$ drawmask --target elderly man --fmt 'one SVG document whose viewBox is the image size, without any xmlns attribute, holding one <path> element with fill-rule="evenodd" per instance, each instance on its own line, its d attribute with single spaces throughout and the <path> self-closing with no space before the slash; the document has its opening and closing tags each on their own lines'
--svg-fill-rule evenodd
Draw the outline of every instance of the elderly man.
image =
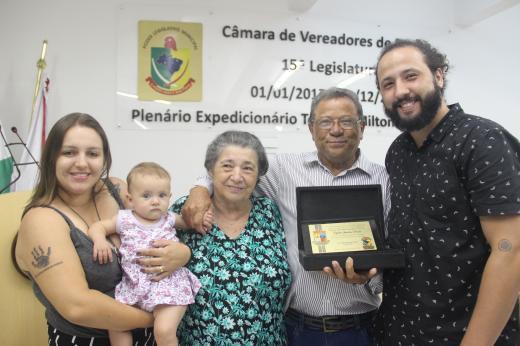
<svg viewBox="0 0 520 346">
<path fill-rule="evenodd" d="M 404 249 L 407 264 L 404 270 L 385 270 L 383 303 L 379 320 L 380 341 L 384 345 L 520 345 L 517 299 L 520 286 L 520 145 L 517 139 L 499 125 L 489 120 L 466 114 L 458 104 L 448 105 L 443 97 L 448 66 L 445 56 L 423 40 L 397 40 L 382 50 L 377 66 L 377 85 L 382 95 L 385 111 L 399 129 L 404 131 L 392 144 L 387 154 L 386 165 L 390 176 L 392 209 L 388 218 L 388 232 L 391 245 Z"/>
<path fill-rule="evenodd" d="M 380 184 L 382 188 L 385 208 L 389 207 L 388 198 L 388 179 L 384 167 L 370 162 L 362 153 L 358 147 L 363 135 L 364 128 L 362 107 L 355 93 L 345 89 L 331 88 L 321 92 L 312 102 L 308 128 L 318 151 L 294 154 L 281 154 L 271 156 L 269 160 L 269 170 L 265 176 L 261 178 L 257 188 L 258 192 L 276 201 L 282 214 L 288 248 L 288 258 L 293 279 L 293 284 L 287 298 L 286 326 L 290 345 L 373 345 L 370 333 L 372 317 L 380 304 L 381 278 L 374 269 L 366 273 L 355 273 L 352 269 L 352 259 L 346 261 L 347 272 L 343 270 L 336 261 L 322 271 L 305 271 L 298 260 L 298 251 L 295 189 L 299 186 L 340 186 L 349 185 Z M 201 187 L 194 187 L 191 192 L 189 202 L 183 213 L 186 219 L 191 220 L 193 226 L 202 232 L 201 215 L 209 206 L 208 190 Z"/>
</svg>

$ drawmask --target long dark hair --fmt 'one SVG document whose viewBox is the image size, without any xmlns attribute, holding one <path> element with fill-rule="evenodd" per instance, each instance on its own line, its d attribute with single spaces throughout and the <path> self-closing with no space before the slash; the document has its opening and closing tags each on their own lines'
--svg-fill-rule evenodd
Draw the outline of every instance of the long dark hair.
<svg viewBox="0 0 520 346">
<path fill-rule="evenodd" d="M 36 187 L 30 201 L 24 209 L 24 214 L 33 207 L 50 203 L 58 195 L 58 183 L 56 177 L 56 163 L 59 156 L 65 135 L 69 129 L 75 126 L 87 127 L 93 129 L 101 138 L 103 146 L 104 162 L 101 180 L 108 178 L 112 160 L 108 140 L 104 130 L 96 119 L 90 115 L 83 113 L 72 113 L 62 117 L 55 124 L 50 131 L 47 140 L 43 149 L 40 161 L 40 171 Z M 93 194 L 100 192 L 93 189 Z"/>
<path fill-rule="evenodd" d="M 87 127 L 93 129 L 101 138 L 103 146 L 104 162 L 101 180 L 104 181 L 108 178 L 112 160 L 107 137 L 103 129 L 97 120 L 90 115 L 83 113 L 71 113 L 60 118 L 51 129 L 48 136 L 40 158 L 40 169 L 37 184 L 30 200 L 24 209 L 22 216 L 29 210 L 34 207 L 51 203 L 58 193 L 58 183 L 56 177 L 56 163 L 61 150 L 64 138 L 68 130 L 75 126 Z M 16 233 L 11 245 L 11 260 L 16 270 L 22 275 L 27 277 L 27 274 L 23 272 L 17 263 L 15 253 L 18 233 Z M 98 190 L 93 189 L 92 194 L 94 195 L 101 191 L 102 186 Z"/>
</svg>

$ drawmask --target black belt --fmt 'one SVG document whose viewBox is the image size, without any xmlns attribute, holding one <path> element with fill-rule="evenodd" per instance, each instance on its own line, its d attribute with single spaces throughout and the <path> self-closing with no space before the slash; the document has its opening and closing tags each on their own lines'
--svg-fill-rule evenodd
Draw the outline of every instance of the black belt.
<svg viewBox="0 0 520 346">
<path fill-rule="evenodd" d="M 289 308 L 286 312 L 285 317 L 295 322 L 302 322 L 305 327 L 314 330 L 319 330 L 323 332 L 333 332 L 342 331 L 354 328 L 369 327 L 372 323 L 376 313 L 376 310 L 361 314 L 351 315 L 324 316 L 320 317 L 311 316 L 303 314 L 293 309 Z"/>
</svg>

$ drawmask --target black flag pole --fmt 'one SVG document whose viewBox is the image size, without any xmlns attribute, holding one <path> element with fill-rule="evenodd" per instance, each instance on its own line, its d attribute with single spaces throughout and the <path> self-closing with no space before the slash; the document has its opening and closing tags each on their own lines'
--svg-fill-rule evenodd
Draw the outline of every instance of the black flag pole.
<svg viewBox="0 0 520 346">
<path fill-rule="evenodd" d="M 19 163 L 19 165 L 25 165 L 36 164 L 39 169 L 40 169 L 39 161 L 35 158 L 24 141 L 23 141 L 18 132 L 17 128 L 13 126 L 11 130 L 16 136 L 18 138 L 19 142 L 14 142 L 9 144 L 12 145 L 22 145 L 29 155 L 31 158 L 33 160 L 25 163 Z"/>
<path fill-rule="evenodd" d="M 15 183 L 20 179 L 21 173 L 19 168 L 15 161 L 14 155 L 13 154 L 11 148 L 10 149 L 11 144 L 7 142 L 6 138 L 3 133 L 1 125 L 0 126 L 0 132 L 4 145 L 7 149 L 13 161 L 13 165 L 17 171 L 17 175 L 14 180 L 11 181 L 5 186 L 0 189 L 0 193 L 2 193 L 7 190 Z"/>
<path fill-rule="evenodd" d="M 16 127 L 12 127 L 11 131 L 15 134 L 19 141 L 17 142 L 8 142 L 2 130 L 0 124 L 0 132 L 4 145 L 7 149 L 13 161 L 13 165 L 16 170 L 16 177 L 10 181 L 10 183 L 0 189 L 0 193 L 3 193 L 19 180 L 21 176 L 21 172 L 19 166 L 29 165 L 36 164 L 39 169 L 40 167 L 39 163 L 29 149 L 26 144 L 19 135 Z M 32 161 L 24 162 L 17 162 L 12 152 L 11 146 L 19 145 L 23 146 L 29 155 Z"/>
</svg>

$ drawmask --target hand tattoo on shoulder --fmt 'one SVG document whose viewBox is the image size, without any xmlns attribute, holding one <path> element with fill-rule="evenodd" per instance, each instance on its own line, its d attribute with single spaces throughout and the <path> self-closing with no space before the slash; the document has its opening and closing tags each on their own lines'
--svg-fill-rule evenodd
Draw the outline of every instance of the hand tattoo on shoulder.
<svg viewBox="0 0 520 346">
<path fill-rule="evenodd" d="M 507 239 L 501 239 L 498 244 L 498 250 L 501 251 L 506 252 L 510 252 L 512 249 L 512 243 Z"/>
<path fill-rule="evenodd" d="M 40 269 L 45 267 L 48 266 L 49 262 L 49 258 L 51 253 L 51 249 L 49 246 L 47 249 L 47 254 L 46 254 L 41 246 L 38 246 L 38 248 L 34 247 L 31 253 L 34 259 L 34 261 L 32 261 L 32 265 L 35 267 Z"/>
<path fill-rule="evenodd" d="M 44 272 L 51 268 L 63 263 L 62 261 L 50 265 L 51 246 L 48 247 L 46 253 L 42 246 L 32 248 L 31 254 L 34 260 L 31 262 L 33 266 L 37 270 L 41 270 L 35 275 L 36 277 L 40 275 Z"/>
</svg>

